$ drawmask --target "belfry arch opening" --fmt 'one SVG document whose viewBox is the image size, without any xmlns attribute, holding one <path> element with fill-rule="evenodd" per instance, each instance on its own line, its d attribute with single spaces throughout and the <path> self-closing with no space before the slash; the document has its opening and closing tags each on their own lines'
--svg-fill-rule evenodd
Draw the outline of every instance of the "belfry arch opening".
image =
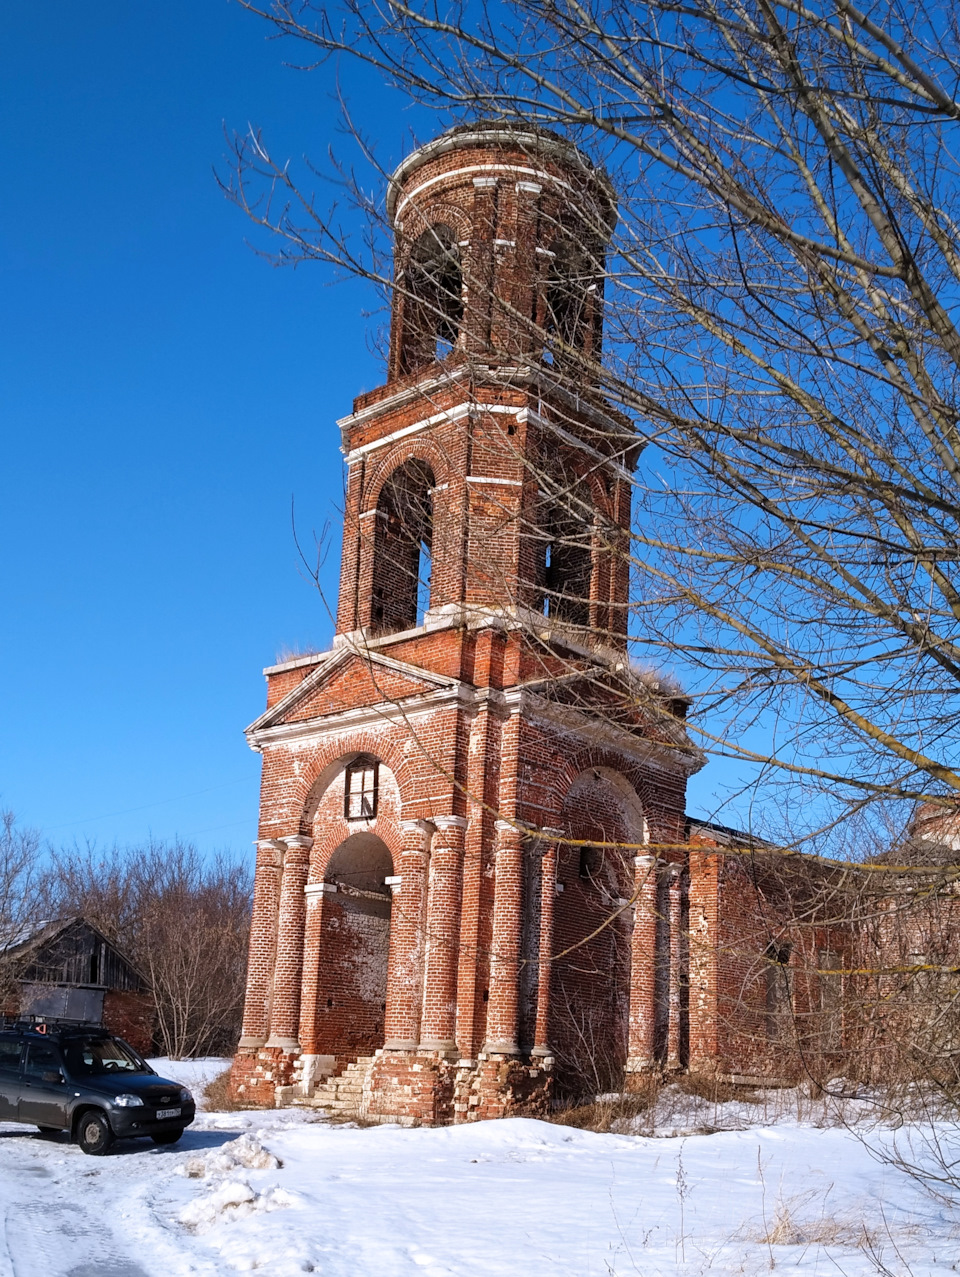
<svg viewBox="0 0 960 1277">
<path fill-rule="evenodd" d="M 586 628 L 590 623 L 590 602 L 593 562 L 592 543 L 593 530 L 590 508 L 578 489 L 565 496 L 546 496 L 540 507 L 538 560 L 539 608 L 543 615 L 562 623 Z"/>
<path fill-rule="evenodd" d="M 561 368 L 572 352 L 584 352 L 595 358 L 599 355 L 600 341 L 599 327 L 600 315 L 598 280 L 601 276 L 602 253 L 594 253 L 565 237 L 555 242 L 550 254 L 550 265 L 543 289 L 542 322 L 544 337 L 543 361 Z"/>
<path fill-rule="evenodd" d="M 433 507 L 434 474 L 428 464 L 413 458 L 399 466 L 390 476 L 381 491 L 376 510 L 375 545 L 370 624 L 377 633 L 392 633 L 421 625 L 431 602 L 432 576 Z"/>
<path fill-rule="evenodd" d="M 400 283 L 402 317 L 398 357 L 399 373 L 403 375 L 445 358 L 456 347 L 463 316 L 463 282 L 461 261 L 455 233 L 449 226 L 441 224 L 427 228 L 412 244 Z"/>
</svg>

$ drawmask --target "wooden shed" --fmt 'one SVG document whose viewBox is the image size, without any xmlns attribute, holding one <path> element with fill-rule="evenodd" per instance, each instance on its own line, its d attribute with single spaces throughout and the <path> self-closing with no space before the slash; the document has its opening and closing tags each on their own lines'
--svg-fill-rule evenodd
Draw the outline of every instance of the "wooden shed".
<svg viewBox="0 0 960 1277">
<path fill-rule="evenodd" d="M 154 1001 L 140 972 L 115 944 L 81 916 L 26 924 L 0 945 L 0 959 L 14 978 L 8 982 L 3 1011 L 8 1016 L 39 1016 L 101 1024 L 145 1054 L 152 1049 L 155 1015 Z"/>
</svg>

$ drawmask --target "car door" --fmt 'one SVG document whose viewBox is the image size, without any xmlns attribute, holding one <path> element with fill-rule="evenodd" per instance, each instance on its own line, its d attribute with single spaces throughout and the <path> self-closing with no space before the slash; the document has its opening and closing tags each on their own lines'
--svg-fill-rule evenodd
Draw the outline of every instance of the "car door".
<svg viewBox="0 0 960 1277">
<path fill-rule="evenodd" d="M 64 1080 L 63 1063 L 57 1046 L 52 1042 L 28 1041 L 22 1068 L 18 1114 L 21 1122 L 33 1123 L 41 1126 L 64 1127 L 68 1124 L 66 1110 L 70 1092 Z M 54 1073 L 59 1080 L 53 1081 Z"/>
<path fill-rule="evenodd" d="M 0 1033 L 0 1120 L 13 1121 L 18 1120 L 18 1099 L 20 1084 L 21 1035 L 14 1033 Z"/>
</svg>

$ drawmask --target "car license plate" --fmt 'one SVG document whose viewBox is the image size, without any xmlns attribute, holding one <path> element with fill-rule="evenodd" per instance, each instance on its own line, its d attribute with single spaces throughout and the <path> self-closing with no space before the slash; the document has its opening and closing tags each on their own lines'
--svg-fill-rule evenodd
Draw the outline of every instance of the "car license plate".
<svg viewBox="0 0 960 1277">
<path fill-rule="evenodd" d="M 157 1110 L 156 1117 L 159 1121 L 168 1118 L 177 1117 L 181 1115 L 181 1107 L 164 1109 Z"/>
</svg>

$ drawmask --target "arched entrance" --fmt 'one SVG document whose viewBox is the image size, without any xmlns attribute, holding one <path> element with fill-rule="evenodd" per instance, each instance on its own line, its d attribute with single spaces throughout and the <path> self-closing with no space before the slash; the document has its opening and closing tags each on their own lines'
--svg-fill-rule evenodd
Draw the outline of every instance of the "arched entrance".
<svg viewBox="0 0 960 1277">
<path fill-rule="evenodd" d="M 373 833 L 359 832 L 346 838 L 332 853 L 325 872 L 320 939 L 317 1021 L 317 1038 L 320 1055 L 335 1056 L 338 1067 L 383 1046 L 391 911 L 391 890 L 386 881 L 393 873 L 393 858 L 385 843 Z"/>
<path fill-rule="evenodd" d="M 554 952 L 570 951 L 554 964 L 551 974 L 550 1041 L 556 1052 L 558 1092 L 579 1096 L 618 1088 L 627 1060 L 633 911 L 623 906 L 632 895 L 636 847 L 645 837 L 645 824 L 638 797 L 624 777 L 608 768 L 598 767 L 581 772 L 564 797 L 562 824 L 570 841 L 560 847 L 557 875 L 563 889 L 554 907 Z"/>
</svg>

